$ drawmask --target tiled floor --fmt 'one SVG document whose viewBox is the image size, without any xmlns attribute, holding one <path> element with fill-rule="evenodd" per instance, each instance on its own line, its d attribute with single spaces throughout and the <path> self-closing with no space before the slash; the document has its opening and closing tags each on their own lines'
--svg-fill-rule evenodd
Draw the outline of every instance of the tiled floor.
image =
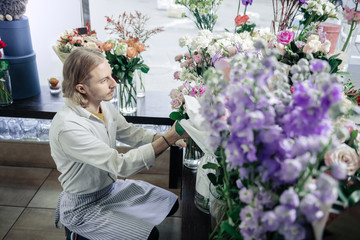
<svg viewBox="0 0 360 240">
<path fill-rule="evenodd" d="M 61 191 L 61 187 L 57 179 L 59 173 L 56 169 L 48 168 L 41 168 L 0 166 L 0 238 L 4 240 L 65 240 L 64 230 L 59 230 L 54 227 L 54 215 L 58 196 Z M 164 220 L 158 227 L 160 234 L 160 239 L 175 239 L 181 239 L 181 218 L 180 209 L 175 215 Z M 148 173 L 140 173 L 131 178 L 144 180 L 161 187 L 167 188 L 168 180 L 168 175 L 164 174 Z M 180 189 L 170 189 L 176 194 L 180 195 Z"/>
</svg>

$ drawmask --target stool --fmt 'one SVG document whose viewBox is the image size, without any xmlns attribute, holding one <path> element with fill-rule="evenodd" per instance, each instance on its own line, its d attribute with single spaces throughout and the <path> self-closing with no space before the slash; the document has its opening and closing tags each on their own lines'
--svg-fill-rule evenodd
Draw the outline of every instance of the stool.
<svg viewBox="0 0 360 240">
<path fill-rule="evenodd" d="M 87 238 L 83 237 L 76 233 L 71 231 L 67 228 L 65 226 L 65 232 L 66 240 L 88 240 Z"/>
</svg>

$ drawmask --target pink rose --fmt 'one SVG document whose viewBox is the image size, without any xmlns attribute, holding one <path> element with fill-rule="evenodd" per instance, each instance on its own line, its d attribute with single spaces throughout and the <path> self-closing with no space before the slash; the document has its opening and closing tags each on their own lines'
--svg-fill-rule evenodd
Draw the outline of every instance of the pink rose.
<svg viewBox="0 0 360 240">
<path fill-rule="evenodd" d="M 201 62 L 201 58 L 203 58 L 199 55 L 195 55 L 194 54 L 193 59 L 195 62 L 196 63 L 197 63 Z"/>
<path fill-rule="evenodd" d="M 175 61 L 181 61 L 183 59 L 183 55 L 180 54 L 180 55 L 175 56 Z"/>
<path fill-rule="evenodd" d="M 175 109 L 179 109 L 181 107 L 182 103 L 179 99 L 175 98 L 176 99 L 172 99 L 170 103 L 172 108 Z"/>
<path fill-rule="evenodd" d="M 325 154 L 325 163 L 328 167 L 329 166 L 334 162 L 343 162 L 347 164 L 347 173 L 349 176 L 354 175 L 355 172 L 360 168 L 360 164 L 359 157 L 354 149 L 349 146 L 346 144 L 342 144 L 332 151 Z"/>
<path fill-rule="evenodd" d="M 174 76 L 173 74 L 174 78 L 174 79 L 179 80 L 180 78 L 180 71 L 178 71 L 174 72 Z"/>
<path fill-rule="evenodd" d="M 285 45 L 289 44 L 294 38 L 295 37 L 295 33 L 296 32 L 292 31 L 285 30 L 281 32 L 277 35 L 277 42 Z"/>
</svg>

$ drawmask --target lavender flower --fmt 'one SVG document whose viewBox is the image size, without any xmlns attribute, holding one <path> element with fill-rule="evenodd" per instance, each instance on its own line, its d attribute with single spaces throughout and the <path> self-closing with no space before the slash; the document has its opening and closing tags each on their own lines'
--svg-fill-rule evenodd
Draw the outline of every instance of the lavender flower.
<svg viewBox="0 0 360 240">
<path fill-rule="evenodd" d="M 281 225 L 279 232 L 283 235 L 285 239 L 290 240 L 301 240 L 305 239 L 306 235 L 306 232 L 304 228 L 300 224 L 296 223 L 290 224 L 286 223 L 286 224 Z"/>
<path fill-rule="evenodd" d="M 286 183 L 293 183 L 299 176 L 302 170 L 302 166 L 300 162 L 299 162 L 294 159 L 288 159 L 281 163 L 281 168 L 279 174 L 279 178 Z"/>
<path fill-rule="evenodd" d="M 282 193 L 280 197 L 280 203 L 283 205 L 285 205 L 292 208 L 297 208 L 299 205 L 299 197 L 296 193 L 293 188 L 290 188 Z"/>
<path fill-rule="evenodd" d="M 254 195 L 252 190 L 250 189 L 248 189 L 244 187 L 239 191 L 239 197 L 242 202 L 247 203 L 251 203 L 253 199 L 253 195 Z"/>
<path fill-rule="evenodd" d="M 291 208 L 284 205 L 278 205 L 275 209 L 275 213 L 280 223 L 286 223 L 284 222 L 291 223 L 295 222 L 296 216 L 296 210 L 295 208 Z"/>
<path fill-rule="evenodd" d="M 267 231 L 276 231 L 279 227 L 280 223 L 276 214 L 272 211 L 266 211 L 261 219 L 261 221 L 265 227 Z"/>
<path fill-rule="evenodd" d="M 323 211 L 321 209 L 321 203 L 317 197 L 312 194 L 307 194 L 301 201 L 300 205 L 300 209 L 303 214 L 304 214 L 308 221 L 312 223 L 317 221 L 321 219 L 324 215 Z"/>
<path fill-rule="evenodd" d="M 338 184 L 330 175 L 323 173 L 317 178 L 316 185 L 317 189 L 314 194 L 321 202 L 327 205 L 329 205 L 333 204 L 336 200 L 338 196 Z"/>
<path fill-rule="evenodd" d="M 347 176 L 347 164 L 344 162 L 339 161 L 335 161 L 331 163 L 332 176 L 335 178 L 341 180 L 345 179 Z"/>
</svg>

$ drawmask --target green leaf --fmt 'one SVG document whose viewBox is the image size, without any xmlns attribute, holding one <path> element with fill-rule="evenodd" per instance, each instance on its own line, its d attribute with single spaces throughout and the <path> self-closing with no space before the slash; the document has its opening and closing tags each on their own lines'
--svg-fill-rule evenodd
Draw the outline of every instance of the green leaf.
<svg viewBox="0 0 360 240">
<path fill-rule="evenodd" d="M 207 175 L 211 183 L 216 186 L 217 184 L 218 186 L 217 178 L 215 174 L 213 173 L 208 173 Z"/>
<path fill-rule="evenodd" d="M 170 118 L 171 119 L 175 121 L 176 120 L 181 120 L 182 118 L 180 113 L 178 112 L 172 112 L 172 114 L 171 112 L 169 116 Z"/>
<path fill-rule="evenodd" d="M 220 226 L 221 228 L 232 236 L 236 239 L 243 239 L 241 235 L 234 229 L 234 227 L 230 225 L 227 221 L 223 221 Z"/>
<path fill-rule="evenodd" d="M 205 169 L 211 169 L 218 170 L 219 168 L 219 166 L 218 165 L 214 163 L 209 162 L 203 165 L 204 170 Z"/>
<path fill-rule="evenodd" d="M 360 190 L 357 190 L 350 194 L 348 201 L 349 199 L 349 205 L 352 206 L 356 204 L 360 201 Z"/>
<path fill-rule="evenodd" d="M 178 123 L 180 122 L 176 122 L 175 127 L 176 132 L 181 136 L 182 136 L 185 131 L 183 127 Z"/>
</svg>

